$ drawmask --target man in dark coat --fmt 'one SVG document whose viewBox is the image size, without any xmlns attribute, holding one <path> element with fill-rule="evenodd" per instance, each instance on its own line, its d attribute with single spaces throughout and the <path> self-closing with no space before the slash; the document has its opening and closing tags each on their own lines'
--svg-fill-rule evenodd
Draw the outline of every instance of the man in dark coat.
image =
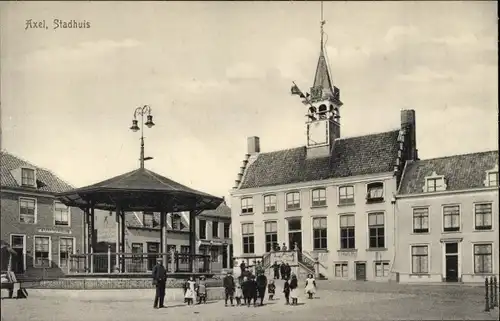
<svg viewBox="0 0 500 321">
<path fill-rule="evenodd" d="M 242 260 L 241 264 L 240 262 L 240 266 L 241 274 L 243 275 L 246 268 L 246 265 L 244 261 Z"/>
<path fill-rule="evenodd" d="M 285 265 L 285 271 L 286 279 L 290 279 L 291 275 L 291 268 L 287 262 Z"/>
<path fill-rule="evenodd" d="M 164 307 L 164 302 L 166 283 L 167 276 L 165 267 L 163 266 L 162 259 L 158 259 L 157 264 L 153 267 L 152 272 L 153 284 L 156 288 L 156 292 L 154 302 L 154 308 L 156 309 Z"/>
<path fill-rule="evenodd" d="M 258 291 L 256 279 L 255 275 L 251 275 L 249 279 L 248 287 L 248 291 L 250 298 L 248 305 L 249 307 L 250 305 L 250 301 L 253 300 L 253 305 L 256 306 L 256 303 L 258 295 Z"/>
<path fill-rule="evenodd" d="M 280 266 L 280 271 L 282 279 L 284 279 L 285 281 L 286 277 L 286 267 L 284 262 L 282 262 Z"/>
<path fill-rule="evenodd" d="M 274 275 L 274 279 L 280 279 L 280 267 L 278 263 L 276 262 L 275 262 L 272 267 L 273 267 Z"/>
<path fill-rule="evenodd" d="M 231 273 L 229 271 L 226 276 L 223 279 L 223 286 L 225 290 L 225 306 L 227 306 L 228 302 L 229 299 L 230 301 L 231 306 L 234 306 L 233 300 L 235 288 L 235 282 L 233 277 Z"/>
<path fill-rule="evenodd" d="M 267 286 L 267 278 L 264 273 L 261 273 L 257 276 L 256 281 L 258 296 L 260 300 L 260 304 L 261 306 L 263 305 L 263 301 L 265 294 L 265 293 Z"/>
</svg>

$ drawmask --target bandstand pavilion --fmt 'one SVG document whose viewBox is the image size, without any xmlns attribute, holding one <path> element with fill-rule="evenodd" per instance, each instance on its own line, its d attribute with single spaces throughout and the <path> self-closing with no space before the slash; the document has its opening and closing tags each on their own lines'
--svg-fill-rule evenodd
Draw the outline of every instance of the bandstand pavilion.
<svg viewBox="0 0 500 321">
<path fill-rule="evenodd" d="M 178 212 L 189 212 L 189 226 L 190 232 L 189 241 L 190 247 L 189 260 L 190 272 L 195 272 L 196 242 L 196 216 L 205 210 L 214 210 L 222 203 L 223 199 L 190 188 L 158 174 L 145 168 L 142 161 L 140 168 L 124 174 L 84 187 L 71 190 L 57 195 L 59 200 L 68 206 L 81 208 L 85 216 L 85 255 L 89 261 L 95 251 L 94 222 L 96 209 L 107 211 L 112 211 L 116 213 L 116 244 L 117 266 L 119 261 L 120 272 L 125 273 L 125 213 L 137 211 L 159 212 L 161 232 L 160 243 L 161 254 L 165 267 L 167 263 L 167 228 L 166 219 L 167 213 Z M 93 266 L 88 261 L 88 266 Z M 117 259 L 121 253 L 121 259 Z M 93 272 L 91 267 L 89 272 Z"/>
</svg>

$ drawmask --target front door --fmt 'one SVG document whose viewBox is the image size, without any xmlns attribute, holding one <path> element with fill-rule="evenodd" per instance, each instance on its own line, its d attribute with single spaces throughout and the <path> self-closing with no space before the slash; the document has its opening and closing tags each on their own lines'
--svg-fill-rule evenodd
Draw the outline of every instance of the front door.
<svg viewBox="0 0 500 321">
<path fill-rule="evenodd" d="M 445 256 L 446 282 L 458 282 L 459 275 L 458 274 L 458 243 L 445 243 Z"/>
<path fill-rule="evenodd" d="M 356 270 L 356 280 L 360 280 L 365 281 L 366 279 L 366 263 L 356 262 L 355 266 Z"/>
<path fill-rule="evenodd" d="M 24 248 L 25 247 L 24 240 L 24 236 L 22 235 L 12 235 L 11 238 L 11 245 L 12 249 L 16 252 L 16 255 L 12 255 L 12 271 L 16 274 L 22 274 L 25 272 L 24 269 L 24 255 L 25 257 Z"/>
<path fill-rule="evenodd" d="M 161 245 L 157 242 L 147 242 L 147 252 L 148 254 L 147 267 L 150 272 L 156 264 L 156 259 L 157 261 L 158 256 L 153 253 L 159 253 L 159 245 Z"/>
<path fill-rule="evenodd" d="M 295 244 L 297 244 L 298 250 L 302 250 L 302 235 L 301 218 L 290 218 L 288 221 L 289 240 L 288 241 L 288 250 L 294 250 L 295 248 Z"/>
<path fill-rule="evenodd" d="M 24 256 L 23 249 L 21 248 L 13 248 L 13 249 L 16 253 L 17 254 L 12 256 L 12 271 L 16 274 L 23 274 L 24 272 Z"/>
</svg>

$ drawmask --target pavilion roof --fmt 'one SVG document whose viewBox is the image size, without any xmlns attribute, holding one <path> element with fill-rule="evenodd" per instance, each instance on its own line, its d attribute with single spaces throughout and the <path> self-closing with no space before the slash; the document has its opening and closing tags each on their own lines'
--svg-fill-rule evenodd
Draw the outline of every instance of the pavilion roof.
<svg viewBox="0 0 500 321">
<path fill-rule="evenodd" d="M 65 205 L 82 208 L 92 204 L 94 208 L 106 210 L 115 210 L 118 202 L 122 210 L 127 211 L 189 211 L 193 210 L 197 211 L 210 210 L 216 209 L 223 201 L 223 199 L 203 192 L 198 191 L 144 168 L 140 168 L 130 172 L 87 186 L 57 194 L 57 196 Z"/>
</svg>

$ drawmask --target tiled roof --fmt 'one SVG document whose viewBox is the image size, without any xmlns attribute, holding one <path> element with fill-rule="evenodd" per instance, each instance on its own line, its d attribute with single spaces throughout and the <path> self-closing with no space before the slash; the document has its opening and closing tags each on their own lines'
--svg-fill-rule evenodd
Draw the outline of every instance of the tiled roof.
<svg viewBox="0 0 500 321">
<path fill-rule="evenodd" d="M 207 210 L 202 212 L 199 216 L 207 216 L 214 217 L 227 218 L 231 218 L 231 211 L 230 207 L 227 206 L 225 202 L 224 202 L 220 205 L 214 210 Z"/>
<path fill-rule="evenodd" d="M 36 190 L 51 193 L 56 193 L 65 192 L 74 188 L 72 186 L 62 180 L 49 170 L 38 167 L 24 160 L 5 151 L 0 151 L 1 173 L 1 186 L 7 188 L 23 188 L 16 181 L 11 171 L 23 167 L 31 167 L 36 169 L 36 175 L 38 188 Z"/>
<path fill-rule="evenodd" d="M 306 147 L 302 147 L 259 154 L 254 162 L 249 164 L 239 188 L 241 189 L 280 185 L 302 182 L 371 174 L 393 171 L 397 156 L 398 148 L 398 139 L 399 130 L 348 138 L 335 139 L 332 156 L 307 159 L 307 152 Z"/>
<path fill-rule="evenodd" d="M 446 181 L 447 190 L 460 190 L 484 187 L 484 182 L 486 178 L 486 171 L 494 168 L 498 162 L 499 156 L 498 151 L 483 152 L 466 154 L 416 161 L 407 163 L 403 176 L 400 188 L 399 194 L 408 194 L 423 193 L 425 181 L 425 177 L 430 176 L 434 171 L 438 175 L 443 175 Z"/>
<path fill-rule="evenodd" d="M 87 186 L 72 190 L 58 195 L 62 202 L 69 206 L 83 206 L 90 202 L 94 202 L 96 208 L 103 209 L 113 209 L 117 206 L 110 196 L 103 192 L 119 192 L 123 194 L 135 193 L 134 202 L 130 202 L 126 210 L 131 211 L 145 209 L 144 200 L 136 197 L 138 193 L 148 194 L 149 199 L 163 199 L 167 196 L 171 196 L 172 203 L 171 207 L 177 209 L 177 211 L 184 211 L 201 209 L 203 210 L 216 208 L 222 201 L 222 199 L 191 188 L 144 168 L 140 168 L 130 172 Z M 155 207 L 157 211 L 159 207 L 149 200 L 147 205 Z"/>
</svg>

